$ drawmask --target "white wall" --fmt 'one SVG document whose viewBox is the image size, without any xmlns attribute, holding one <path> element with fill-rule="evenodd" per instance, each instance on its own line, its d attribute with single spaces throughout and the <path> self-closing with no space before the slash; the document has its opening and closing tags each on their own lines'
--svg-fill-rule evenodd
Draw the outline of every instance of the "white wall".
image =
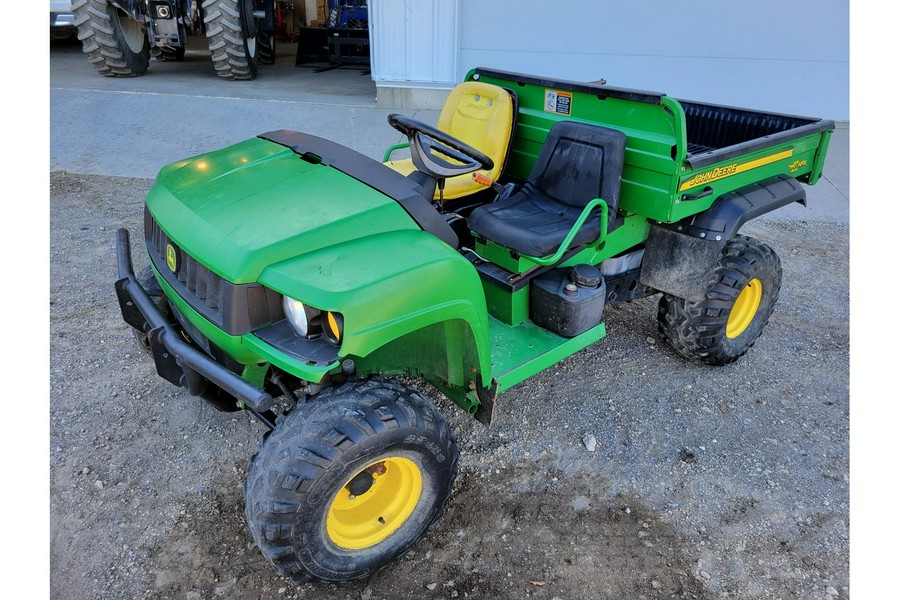
<svg viewBox="0 0 900 600">
<path fill-rule="evenodd" d="M 402 86 L 416 88 L 450 89 L 458 80 L 457 51 L 459 42 L 458 35 L 458 0 L 373 0 L 369 2 L 371 46 L 372 76 L 378 86 Z"/>
<path fill-rule="evenodd" d="M 650 0 L 627 2 L 604 0 L 459 0 L 459 47 L 457 77 L 459 81 L 471 67 L 481 66 L 580 81 L 606 79 L 609 85 L 658 91 L 679 98 L 834 119 L 849 119 L 849 8 L 847 0 L 670 1 Z"/>
</svg>

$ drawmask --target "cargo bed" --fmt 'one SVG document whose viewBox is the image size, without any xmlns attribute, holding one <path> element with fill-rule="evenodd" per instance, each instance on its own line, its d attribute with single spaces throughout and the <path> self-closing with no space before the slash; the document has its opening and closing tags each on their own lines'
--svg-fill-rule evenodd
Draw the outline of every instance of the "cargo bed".
<svg viewBox="0 0 900 600">
<path fill-rule="evenodd" d="M 696 169 L 750 153 L 776 144 L 834 128 L 833 121 L 799 116 L 754 111 L 745 109 L 683 100 L 678 100 L 684 110 L 687 136 L 687 161 L 692 169 Z"/>
</svg>

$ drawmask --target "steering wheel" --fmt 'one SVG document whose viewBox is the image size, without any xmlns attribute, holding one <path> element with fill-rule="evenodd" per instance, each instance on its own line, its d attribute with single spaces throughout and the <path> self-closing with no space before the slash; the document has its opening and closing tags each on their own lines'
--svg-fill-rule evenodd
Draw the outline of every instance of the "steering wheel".
<svg viewBox="0 0 900 600">
<path fill-rule="evenodd" d="M 410 145 L 410 152 L 413 163 L 417 169 L 437 179 L 443 179 L 476 171 L 481 169 L 490 170 L 494 165 L 492 159 L 474 148 L 438 129 L 422 122 L 399 114 L 390 114 L 387 119 L 390 125 L 408 137 Z M 448 162 L 447 157 L 457 162 Z"/>
</svg>

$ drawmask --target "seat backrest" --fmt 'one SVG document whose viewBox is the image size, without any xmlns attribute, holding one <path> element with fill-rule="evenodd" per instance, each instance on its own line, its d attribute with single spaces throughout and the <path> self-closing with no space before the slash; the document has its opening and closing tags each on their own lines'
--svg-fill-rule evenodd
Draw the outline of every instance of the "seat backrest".
<svg viewBox="0 0 900 600">
<path fill-rule="evenodd" d="M 502 170 L 508 157 L 515 113 L 513 98 L 509 92 L 501 87 L 479 82 L 472 81 L 459 84 L 452 90 L 444 104 L 437 123 L 439 129 L 479 150 L 494 160 L 494 169 L 488 172 L 495 180 Z"/>
<path fill-rule="evenodd" d="M 614 218 L 618 205 L 625 149 L 626 135 L 620 131 L 604 127 L 569 121 L 560 121 L 552 126 L 527 181 L 555 200 L 571 206 L 583 207 L 595 198 L 602 198 L 608 204 L 610 219 Z"/>
</svg>

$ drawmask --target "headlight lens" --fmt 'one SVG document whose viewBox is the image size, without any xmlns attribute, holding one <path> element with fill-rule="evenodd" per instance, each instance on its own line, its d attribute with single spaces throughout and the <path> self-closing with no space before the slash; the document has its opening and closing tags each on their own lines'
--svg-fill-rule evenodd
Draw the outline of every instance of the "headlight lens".
<svg viewBox="0 0 900 600">
<path fill-rule="evenodd" d="M 307 338 L 310 334 L 310 324 L 312 320 L 320 314 L 319 310 L 306 306 L 300 301 L 284 296 L 283 301 L 283 305 L 285 316 L 298 334 Z"/>
</svg>

